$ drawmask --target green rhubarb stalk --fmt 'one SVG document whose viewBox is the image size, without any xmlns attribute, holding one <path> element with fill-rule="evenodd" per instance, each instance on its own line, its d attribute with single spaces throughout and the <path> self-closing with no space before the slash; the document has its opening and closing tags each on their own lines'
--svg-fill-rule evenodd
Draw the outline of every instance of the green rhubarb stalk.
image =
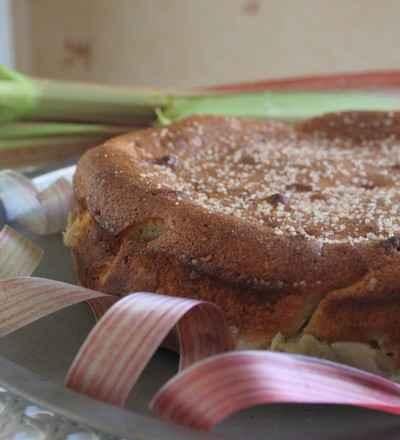
<svg viewBox="0 0 400 440">
<path fill-rule="evenodd" d="M 317 92 L 277 91 L 254 93 L 243 93 L 191 92 L 187 94 L 161 91 L 48 80 L 39 80 L 28 77 L 4 68 L 0 68 L 0 122 L 23 120 L 96 122 L 103 124 L 148 125 L 155 122 L 157 112 L 159 122 L 165 124 L 196 114 L 239 116 L 293 120 L 306 118 L 329 112 L 351 110 L 398 110 L 400 106 L 400 98 L 394 95 L 355 91 L 329 92 Z"/>
<path fill-rule="evenodd" d="M 76 121 L 133 125 L 149 124 L 155 120 L 155 109 L 164 106 L 167 102 L 167 97 L 153 90 L 140 89 L 101 85 L 45 80 L 34 80 L 33 83 L 37 94 L 34 112 L 25 116 L 30 119 L 65 121 Z"/>
<path fill-rule="evenodd" d="M 132 128 L 128 127 L 122 126 L 113 126 L 93 124 L 61 123 L 27 122 L 12 122 L 10 123 L 0 124 L 0 140 L 15 140 L 22 139 L 45 138 L 49 136 L 60 136 L 64 137 L 68 136 L 97 137 L 103 137 L 110 136 L 125 132 Z"/>
<path fill-rule="evenodd" d="M 219 94 L 207 96 L 179 97 L 173 98 L 165 108 L 158 111 L 159 122 L 166 124 L 196 114 L 202 114 L 232 116 L 241 116 L 288 120 L 297 120 L 316 116 L 330 112 L 357 110 L 392 111 L 400 109 L 400 98 L 394 95 L 368 92 L 295 92 L 271 92 L 249 93 Z"/>
<path fill-rule="evenodd" d="M 24 76 L 16 72 L 10 70 L 1 65 L 0 66 L 0 123 L 11 121 L 18 119 L 29 113 L 33 112 L 35 108 L 36 94 L 35 88 L 30 80 Z"/>
<path fill-rule="evenodd" d="M 7 150 L 10 152 L 22 149 L 36 149 L 39 151 L 44 148 L 53 147 L 55 149 L 70 145 L 94 145 L 98 142 L 100 142 L 108 137 L 105 136 L 84 136 L 80 135 L 78 136 L 49 136 L 32 138 L 10 139 L 0 139 L 0 157 Z"/>
<path fill-rule="evenodd" d="M 166 96 L 155 90 L 88 84 L 50 80 L 39 80 L 28 77 L 0 66 L 0 123 L 16 120 L 74 121 L 136 125 L 141 125 L 154 121 L 156 108 L 164 106 L 168 100 Z"/>
</svg>

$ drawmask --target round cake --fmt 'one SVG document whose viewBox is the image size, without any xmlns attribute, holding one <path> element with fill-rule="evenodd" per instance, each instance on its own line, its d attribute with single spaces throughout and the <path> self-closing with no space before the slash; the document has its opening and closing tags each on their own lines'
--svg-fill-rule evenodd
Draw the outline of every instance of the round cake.
<svg viewBox="0 0 400 440">
<path fill-rule="evenodd" d="M 79 162 L 74 182 L 75 204 L 64 240 L 72 250 L 80 282 L 85 286 L 119 295 L 142 290 L 211 301 L 219 305 L 224 312 L 239 347 L 266 348 L 302 352 L 356 365 L 377 372 L 394 375 L 400 362 L 400 113 L 348 112 L 321 116 L 294 125 L 268 121 L 204 116 L 192 117 L 169 126 L 138 131 L 111 140 L 85 154 Z"/>
</svg>

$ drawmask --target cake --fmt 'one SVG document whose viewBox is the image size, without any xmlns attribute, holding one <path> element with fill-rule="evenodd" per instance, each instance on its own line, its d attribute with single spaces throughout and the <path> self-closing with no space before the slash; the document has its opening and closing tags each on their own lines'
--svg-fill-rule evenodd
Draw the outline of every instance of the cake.
<svg viewBox="0 0 400 440">
<path fill-rule="evenodd" d="M 372 112 L 346 112 L 326 115 L 294 124 L 253 119 L 195 116 L 167 126 L 142 130 L 117 137 L 85 153 L 79 162 L 74 181 L 75 203 L 65 235 L 65 244 L 71 248 L 80 283 L 86 287 L 120 295 L 142 290 L 215 302 L 223 310 L 239 348 L 257 348 L 301 352 L 347 363 L 392 376 L 400 364 L 400 113 Z"/>
</svg>

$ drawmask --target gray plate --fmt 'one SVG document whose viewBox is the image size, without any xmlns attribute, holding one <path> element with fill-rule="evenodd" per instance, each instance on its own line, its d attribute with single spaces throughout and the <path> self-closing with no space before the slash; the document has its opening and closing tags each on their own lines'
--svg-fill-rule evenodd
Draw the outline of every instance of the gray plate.
<svg viewBox="0 0 400 440">
<path fill-rule="evenodd" d="M 77 305 L 40 320 L 26 328 L 0 340 L 0 383 L 6 390 L 0 390 L 0 438 L 20 440 L 35 439 L 47 439 L 90 440 L 100 438 L 151 439 L 191 439 L 242 438 L 278 440 L 348 439 L 361 440 L 381 438 L 387 440 L 400 439 L 400 418 L 371 411 L 339 406 L 318 406 L 284 405 L 263 406 L 240 413 L 221 424 L 210 434 L 200 433 L 167 424 L 153 418 L 147 409 L 147 404 L 154 392 L 177 370 L 177 358 L 175 354 L 162 350 L 157 353 L 137 386 L 125 411 L 95 401 L 67 390 L 62 386 L 66 371 L 78 349 L 94 323 L 90 313 L 85 305 Z M 46 251 L 46 255 L 36 275 L 71 282 L 75 282 L 67 250 L 62 246 L 60 235 L 46 238 L 35 239 Z M 29 426 L 29 433 L 19 437 L 4 433 L 4 420 L 12 420 L 11 413 L 22 426 Z M 47 435 L 39 436 L 40 429 L 47 429 Z M 41 410 L 26 410 L 38 406 Z"/>
</svg>

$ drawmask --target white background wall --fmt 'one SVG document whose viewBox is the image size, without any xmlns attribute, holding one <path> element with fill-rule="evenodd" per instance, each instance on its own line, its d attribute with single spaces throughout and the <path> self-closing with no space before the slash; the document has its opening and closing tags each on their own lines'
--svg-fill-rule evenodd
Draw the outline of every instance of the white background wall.
<svg viewBox="0 0 400 440">
<path fill-rule="evenodd" d="M 12 31 L 11 26 L 12 28 L 10 5 L 10 0 L 0 0 L 0 64 L 3 64 L 12 67 L 14 64 L 13 42 L 11 37 Z"/>
<path fill-rule="evenodd" d="M 400 0 L 142 0 L 10 0 L 16 20 L 16 63 L 19 68 L 39 76 L 127 84 L 159 86 L 188 86 L 297 75 L 376 69 L 400 69 Z"/>
</svg>

